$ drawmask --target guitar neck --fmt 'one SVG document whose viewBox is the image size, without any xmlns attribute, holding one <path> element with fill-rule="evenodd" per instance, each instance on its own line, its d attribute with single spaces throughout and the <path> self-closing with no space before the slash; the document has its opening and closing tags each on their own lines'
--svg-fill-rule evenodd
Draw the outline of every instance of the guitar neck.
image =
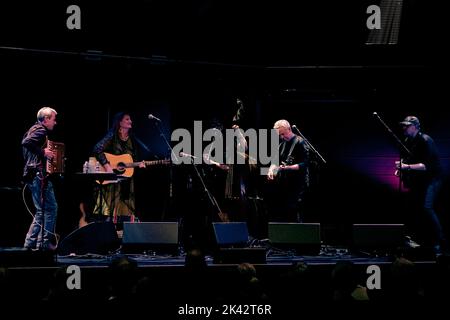
<svg viewBox="0 0 450 320">
<path fill-rule="evenodd" d="M 152 161 L 144 161 L 145 165 L 148 166 L 164 164 L 168 163 L 167 162 L 167 160 L 156 160 Z M 127 163 L 124 165 L 128 168 L 132 168 L 139 167 L 139 165 L 143 162 L 135 162 L 131 163 Z"/>
</svg>

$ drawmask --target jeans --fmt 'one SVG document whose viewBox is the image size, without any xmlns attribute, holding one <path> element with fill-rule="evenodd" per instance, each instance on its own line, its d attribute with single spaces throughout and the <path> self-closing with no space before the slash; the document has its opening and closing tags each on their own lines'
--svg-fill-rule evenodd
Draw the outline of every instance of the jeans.
<svg viewBox="0 0 450 320">
<path fill-rule="evenodd" d="M 423 208 L 427 217 L 431 223 L 433 230 L 433 240 L 435 244 L 439 244 L 439 242 L 444 242 L 445 238 L 442 227 L 437 214 L 434 209 L 434 203 L 437 196 L 440 190 L 442 185 L 442 181 L 438 179 L 434 179 L 427 187 L 425 192 L 425 196 L 423 206 Z"/>
<path fill-rule="evenodd" d="M 419 184 L 411 186 L 410 193 L 408 196 L 409 209 L 408 213 L 409 217 L 411 231 L 417 236 L 419 240 L 433 246 L 445 241 L 445 237 L 443 231 L 443 229 L 438 216 L 434 208 L 436 200 L 442 185 L 442 180 L 438 179 L 434 179 L 424 184 Z"/>
<path fill-rule="evenodd" d="M 43 179 L 42 175 L 38 173 L 31 183 L 27 184 L 31 191 L 33 202 L 36 210 L 34 218 L 30 226 L 25 240 L 24 247 L 29 248 L 41 248 L 43 249 L 48 248 L 54 238 L 56 220 L 57 216 L 57 209 L 58 209 L 53 187 L 52 182 L 47 179 Z"/>
</svg>

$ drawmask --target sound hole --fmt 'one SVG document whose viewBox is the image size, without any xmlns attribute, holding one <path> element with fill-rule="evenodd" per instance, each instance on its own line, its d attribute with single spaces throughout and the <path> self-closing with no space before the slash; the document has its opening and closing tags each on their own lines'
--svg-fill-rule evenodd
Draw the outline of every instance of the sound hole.
<svg viewBox="0 0 450 320">
<path fill-rule="evenodd" d="M 118 163 L 116 169 L 114 170 L 116 173 L 117 174 L 121 174 L 125 172 L 125 168 L 126 168 L 125 164 L 123 162 L 119 162 L 121 163 Z"/>
</svg>

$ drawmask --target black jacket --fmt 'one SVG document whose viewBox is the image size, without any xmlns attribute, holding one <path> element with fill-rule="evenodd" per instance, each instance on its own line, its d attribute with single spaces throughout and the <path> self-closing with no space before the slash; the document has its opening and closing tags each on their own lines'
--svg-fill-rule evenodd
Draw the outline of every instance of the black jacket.
<svg viewBox="0 0 450 320">
<path fill-rule="evenodd" d="M 25 164 L 24 165 L 23 176 L 25 182 L 30 181 L 30 177 L 32 179 L 37 171 L 45 171 L 45 155 L 44 150 L 47 144 L 48 131 L 47 128 L 40 123 L 36 123 L 26 132 L 23 138 L 22 143 L 23 156 Z"/>
</svg>

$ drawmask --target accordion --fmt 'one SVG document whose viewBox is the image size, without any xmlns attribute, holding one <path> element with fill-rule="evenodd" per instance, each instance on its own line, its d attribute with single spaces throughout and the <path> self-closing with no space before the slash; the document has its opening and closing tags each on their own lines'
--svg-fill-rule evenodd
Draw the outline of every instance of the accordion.
<svg viewBox="0 0 450 320">
<path fill-rule="evenodd" d="M 46 168 L 47 174 L 59 174 L 64 173 L 65 165 L 65 147 L 64 143 L 51 141 L 52 140 L 48 140 L 47 145 L 47 146 L 54 154 L 54 156 L 52 160 L 47 160 L 47 163 Z"/>
</svg>

